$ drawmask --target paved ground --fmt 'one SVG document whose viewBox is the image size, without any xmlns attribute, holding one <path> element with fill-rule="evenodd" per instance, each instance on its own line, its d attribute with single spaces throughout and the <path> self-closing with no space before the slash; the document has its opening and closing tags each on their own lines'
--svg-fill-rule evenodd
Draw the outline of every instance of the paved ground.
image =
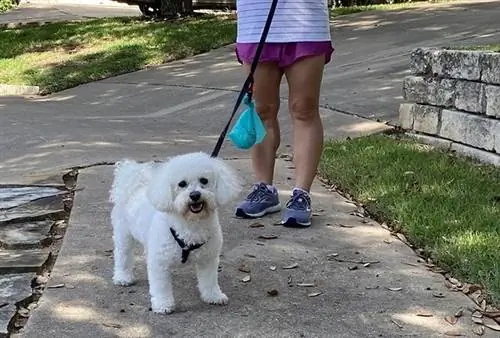
<svg viewBox="0 0 500 338">
<path fill-rule="evenodd" d="M 427 272 L 411 251 L 396 240 L 387 245 L 388 232 L 372 222 L 364 223 L 349 213 L 356 207 L 318 185 L 313 189 L 319 215 L 314 227 L 305 231 L 292 231 L 272 226 L 272 219 L 262 229 L 249 229 L 248 223 L 232 219 L 226 210 L 223 218 L 226 240 L 221 281 L 232 301 L 228 307 L 214 308 L 202 305 L 192 295 L 193 278 L 189 274 L 177 281 L 179 297 L 185 310 L 166 319 L 148 314 L 145 279 L 131 293 L 112 286 L 109 281 L 111 264 L 107 193 L 110 181 L 110 165 L 81 169 L 78 184 L 83 190 L 78 192 L 61 253 L 52 275 L 51 283 L 65 282 L 76 288 L 48 289 L 39 308 L 33 312 L 27 326 L 26 337 L 93 336 L 127 336 L 192 335 L 194 331 L 233 336 L 239 333 L 248 336 L 323 336 L 328 335 L 356 337 L 389 336 L 438 336 L 450 329 L 458 330 L 471 337 L 469 315 L 453 327 L 445 323 L 442 316 L 473 304 L 463 295 L 444 291 L 442 276 Z M 61 183 L 61 174 L 69 167 L 111 162 L 125 156 L 141 160 L 157 159 L 192 150 L 210 151 L 235 99 L 243 74 L 233 59 L 231 46 L 211 53 L 148 70 L 85 85 L 43 98 L 0 98 L 0 126 L 7 126 L 0 132 L 0 184 L 44 182 Z M 425 10 L 391 13 L 373 12 L 336 20 L 334 32 L 337 48 L 336 60 L 327 67 L 322 97 L 323 111 L 327 135 L 333 137 L 354 136 L 383 129 L 384 125 L 354 115 L 395 121 L 400 97 L 402 77 L 406 74 L 408 54 L 413 47 L 491 41 L 500 30 L 498 1 Z M 249 179 L 247 154 L 227 144 L 222 152 Z M 349 264 L 326 260 L 330 253 L 339 253 L 339 258 L 377 260 L 371 267 L 348 271 Z M 280 162 L 279 183 L 286 193 L 292 175 L 285 162 Z M 244 262 L 251 266 L 252 282 L 243 285 L 237 267 Z M 316 280 L 318 286 L 312 290 L 288 286 L 289 274 L 294 282 Z M 258 245 L 256 239 L 259 233 L 276 233 L 280 238 Z M 282 117 L 284 135 L 290 132 L 285 101 Z M 420 306 L 433 313 L 433 317 L 416 316 Z M 295 260 L 300 266 L 292 271 L 280 269 Z M 268 288 L 277 288 L 279 297 L 266 297 Z M 285 135 L 281 151 L 288 152 L 289 137 Z M 433 297 L 432 292 L 445 292 L 445 299 Z M 306 297 L 313 291 L 324 292 L 316 297 Z M 279 266 L 276 271 L 268 270 L 270 263 Z M 388 287 L 402 287 L 401 291 L 389 291 Z M 354 227 L 339 227 L 340 223 Z"/>
<path fill-rule="evenodd" d="M 8 24 L 13 25 L 18 25 L 23 23 L 64 21 L 73 20 L 80 20 L 88 18 L 103 17 L 126 16 L 139 16 L 141 14 L 137 6 L 130 6 L 110 1 L 103 1 L 100 3 L 69 1 L 46 1 L 36 0 L 34 1 L 22 1 L 19 7 L 6 13 L 0 15 L 0 27 Z"/>
</svg>

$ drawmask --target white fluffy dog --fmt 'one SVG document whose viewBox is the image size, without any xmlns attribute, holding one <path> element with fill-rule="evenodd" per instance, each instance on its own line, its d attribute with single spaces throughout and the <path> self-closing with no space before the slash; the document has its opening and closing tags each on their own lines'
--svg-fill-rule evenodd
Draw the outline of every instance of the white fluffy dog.
<svg viewBox="0 0 500 338">
<path fill-rule="evenodd" d="M 200 152 L 181 155 L 172 158 L 164 163 L 140 163 L 130 160 L 124 160 L 116 164 L 114 181 L 110 194 L 110 200 L 114 205 L 111 213 L 114 247 L 114 269 L 113 282 L 118 285 L 126 286 L 134 283 L 132 247 L 134 238 L 144 246 L 147 263 L 147 270 L 152 310 L 156 313 L 171 313 L 175 305 L 171 279 L 171 271 L 173 267 L 189 264 L 195 264 L 200 294 L 203 301 L 213 304 L 227 304 L 228 298 L 221 290 L 218 283 L 218 273 L 219 257 L 223 241 L 218 214 L 219 207 L 232 201 L 241 190 L 241 182 L 235 171 L 221 160 Z"/>
</svg>

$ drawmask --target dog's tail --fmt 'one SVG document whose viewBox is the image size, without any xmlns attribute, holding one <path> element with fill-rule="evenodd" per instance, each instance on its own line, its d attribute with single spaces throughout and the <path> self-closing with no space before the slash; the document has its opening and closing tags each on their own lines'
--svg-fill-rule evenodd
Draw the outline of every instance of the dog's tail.
<svg viewBox="0 0 500 338">
<path fill-rule="evenodd" d="M 115 163 L 114 178 L 110 193 L 110 202 L 117 204 L 125 203 L 128 198 L 138 191 L 137 190 L 147 185 L 150 179 L 153 166 L 150 164 L 139 163 L 132 160 L 126 159 Z"/>
</svg>

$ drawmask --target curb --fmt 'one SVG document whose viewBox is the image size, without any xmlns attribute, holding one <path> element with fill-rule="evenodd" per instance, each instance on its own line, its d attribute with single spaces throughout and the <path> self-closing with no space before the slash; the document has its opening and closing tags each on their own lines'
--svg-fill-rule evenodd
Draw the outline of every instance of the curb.
<svg viewBox="0 0 500 338">
<path fill-rule="evenodd" d="M 39 95 L 40 91 L 40 90 L 39 86 L 16 85 L 1 84 L 0 85 L 0 97 L 3 96 L 16 96 L 35 95 Z"/>
</svg>

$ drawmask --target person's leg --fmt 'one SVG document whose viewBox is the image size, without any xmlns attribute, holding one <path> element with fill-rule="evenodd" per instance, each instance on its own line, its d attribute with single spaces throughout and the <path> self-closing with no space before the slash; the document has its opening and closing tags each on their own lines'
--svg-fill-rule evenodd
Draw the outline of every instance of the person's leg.
<svg viewBox="0 0 500 338">
<path fill-rule="evenodd" d="M 296 181 L 295 188 L 284 212 L 283 224 L 289 226 L 309 226 L 311 222 L 311 211 L 309 191 L 317 171 L 323 145 L 323 128 L 319 110 L 319 101 L 320 91 L 326 55 L 321 54 L 300 59 L 285 70 L 285 74 L 289 87 L 289 110 L 292 118 L 293 130 L 293 157 L 296 170 Z"/>
<path fill-rule="evenodd" d="M 273 182 L 275 160 L 276 152 L 280 143 L 280 130 L 277 118 L 280 104 L 279 89 L 283 73 L 276 62 L 263 62 L 258 66 L 254 75 L 253 97 L 256 105 L 256 109 L 266 128 L 266 136 L 261 144 L 257 144 L 251 149 L 252 165 L 257 183 L 253 187 L 252 191 L 242 203 L 236 208 L 236 216 L 241 217 L 250 218 L 261 217 L 269 213 L 280 211 L 281 207 L 277 190 L 272 186 Z M 250 66 L 246 61 L 244 65 L 248 73 Z"/>
<path fill-rule="evenodd" d="M 272 62 L 267 62 L 259 65 L 256 70 L 254 77 L 253 96 L 256 105 L 256 109 L 266 128 L 266 136 L 262 142 L 253 146 L 251 152 L 253 170 L 257 181 L 265 183 L 268 185 L 273 185 L 274 169 L 276 152 L 280 144 L 280 129 L 277 117 L 280 105 L 279 89 L 281 80 L 283 73 L 276 63 Z M 250 71 L 250 65 L 245 64 L 245 70 Z"/>
</svg>

